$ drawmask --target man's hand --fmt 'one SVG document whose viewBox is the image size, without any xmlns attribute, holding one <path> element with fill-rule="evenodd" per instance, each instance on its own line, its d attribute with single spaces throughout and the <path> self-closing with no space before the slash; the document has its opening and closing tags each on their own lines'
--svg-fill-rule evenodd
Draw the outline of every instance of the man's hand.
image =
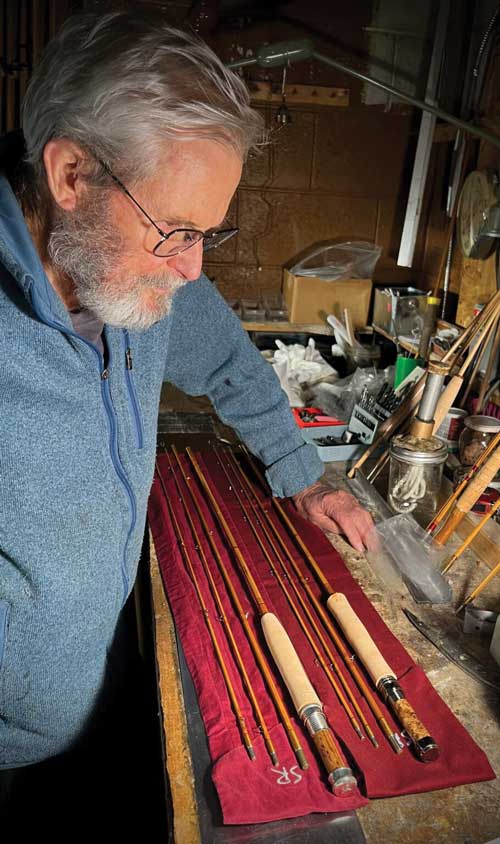
<svg viewBox="0 0 500 844">
<path fill-rule="evenodd" d="M 342 490 L 335 490 L 319 481 L 292 497 L 300 514 L 323 530 L 338 534 L 344 534 L 355 550 L 361 551 L 372 546 L 374 542 L 374 527 L 372 519 L 369 513 L 363 509 L 354 496 Z"/>
</svg>

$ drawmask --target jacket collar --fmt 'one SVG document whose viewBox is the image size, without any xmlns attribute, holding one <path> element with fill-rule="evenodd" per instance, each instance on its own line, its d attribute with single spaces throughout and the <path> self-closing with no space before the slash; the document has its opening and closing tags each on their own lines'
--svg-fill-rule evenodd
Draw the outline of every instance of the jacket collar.
<svg viewBox="0 0 500 844">
<path fill-rule="evenodd" d="M 22 211 L 9 183 L 5 176 L 0 175 L 0 261 L 16 280 L 39 317 L 47 322 L 56 322 L 67 327 L 71 325 L 69 314 L 63 303 L 52 286 L 45 272 L 39 255 L 26 224 Z"/>
</svg>

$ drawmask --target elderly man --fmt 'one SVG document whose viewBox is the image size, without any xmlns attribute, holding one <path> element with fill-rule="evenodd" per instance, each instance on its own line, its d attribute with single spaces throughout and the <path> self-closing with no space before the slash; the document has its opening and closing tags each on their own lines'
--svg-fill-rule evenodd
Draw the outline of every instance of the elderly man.
<svg viewBox="0 0 500 844">
<path fill-rule="evenodd" d="M 263 135 L 259 116 L 250 109 L 245 85 L 200 40 L 130 12 L 71 18 L 45 52 L 28 89 L 23 115 L 24 150 L 6 141 L 0 192 L 0 342 L 3 348 L 0 387 L 2 402 L 0 449 L 1 512 L 0 531 L 0 768 L 8 771 L 38 764 L 69 751 L 89 733 L 113 684 L 113 651 L 122 612 L 135 580 L 154 465 L 158 405 L 162 382 L 167 379 L 192 395 L 208 394 L 222 420 L 234 426 L 251 450 L 263 460 L 275 496 L 293 496 L 302 512 L 324 529 L 344 533 L 355 548 L 363 549 L 372 522 L 353 497 L 320 484 L 321 466 L 313 448 L 303 443 L 271 368 L 264 363 L 235 318 L 201 270 L 203 252 L 237 233 L 224 223 L 248 151 Z"/>
</svg>

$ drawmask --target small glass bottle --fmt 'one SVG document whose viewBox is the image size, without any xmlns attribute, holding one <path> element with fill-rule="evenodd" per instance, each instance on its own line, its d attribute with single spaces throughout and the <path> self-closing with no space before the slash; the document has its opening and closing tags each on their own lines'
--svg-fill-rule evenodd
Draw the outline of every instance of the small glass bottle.
<svg viewBox="0 0 500 844">
<path fill-rule="evenodd" d="M 467 466 L 473 465 L 492 439 L 494 435 L 500 432 L 500 420 L 493 417 L 481 415 L 468 416 L 464 421 L 464 427 L 460 435 L 459 442 L 459 458 L 462 465 Z"/>
<path fill-rule="evenodd" d="M 388 502 L 393 510 L 398 513 L 412 513 L 423 526 L 431 520 L 437 509 L 444 464 L 448 456 L 447 446 L 435 436 L 427 440 L 406 435 L 393 438 L 390 450 L 390 463 L 388 497 Z"/>
</svg>

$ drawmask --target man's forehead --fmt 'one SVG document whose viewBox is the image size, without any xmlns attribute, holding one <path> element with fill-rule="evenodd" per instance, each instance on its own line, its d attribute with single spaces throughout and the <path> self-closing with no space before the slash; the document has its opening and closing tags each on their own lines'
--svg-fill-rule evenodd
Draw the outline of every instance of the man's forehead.
<svg viewBox="0 0 500 844">
<path fill-rule="evenodd" d="M 199 229 L 203 231 L 221 226 L 225 219 L 227 208 L 240 179 L 242 163 L 241 158 L 233 149 L 211 140 L 203 139 L 191 141 L 180 141 L 171 145 L 162 158 L 156 171 L 157 175 L 149 184 L 150 196 L 149 200 L 158 219 L 175 226 Z"/>
</svg>

